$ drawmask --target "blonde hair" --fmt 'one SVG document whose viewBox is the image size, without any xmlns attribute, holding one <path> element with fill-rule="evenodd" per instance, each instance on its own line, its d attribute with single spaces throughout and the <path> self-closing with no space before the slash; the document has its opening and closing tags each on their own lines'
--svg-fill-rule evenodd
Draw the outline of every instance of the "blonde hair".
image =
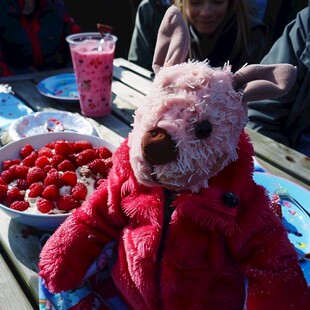
<svg viewBox="0 0 310 310">
<path fill-rule="evenodd" d="M 237 24 L 237 34 L 234 50 L 236 54 L 240 49 L 240 48 L 244 47 L 248 50 L 248 38 L 250 29 L 249 16 L 249 11 L 248 6 L 246 0 L 229 0 L 229 4 L 226 15 L 222 23 L 222 27 L 235 13 Z M 173 4 L 179 8 L 185 21 L 187 25 L 189 24 L 186 12 L 186 8 L 189 0 L 171 0 L 172 4 Z M 191 59 L 192 57 L 191 48 L 190 47 L 189 56 Z"/>
</svg>

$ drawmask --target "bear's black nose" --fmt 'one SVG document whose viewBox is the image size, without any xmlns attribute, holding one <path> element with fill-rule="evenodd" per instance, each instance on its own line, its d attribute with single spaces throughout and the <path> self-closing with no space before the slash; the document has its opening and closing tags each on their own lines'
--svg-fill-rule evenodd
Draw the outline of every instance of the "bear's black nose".
<svg viewBox="0 0 310 310">
<path fill-rule="evenodd" d="M 156 128 L 152 130 L 147 132 L 146 132 L 142 139 L 141 144 L 142 152 L 144 156 L 150 163 L 158 165 L 167 163 L 172 161 L 176 159 L 177 153 L 177 148 L 175 143 L 170 136 L 164 129 L 160 128 Z"/>
</svg>

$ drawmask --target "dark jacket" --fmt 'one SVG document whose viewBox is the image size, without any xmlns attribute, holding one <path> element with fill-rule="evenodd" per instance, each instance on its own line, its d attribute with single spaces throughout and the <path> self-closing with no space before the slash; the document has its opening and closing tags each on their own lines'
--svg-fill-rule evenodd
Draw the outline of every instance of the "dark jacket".
<svg viewBox="0 0 310 310">
<path fill-rule="evenodd" d="M 152 70 L 152 62 L 154 53 L 158 30 L 160 26 L 162 20 L 169 5 L 163 0 L 143 0 L 140 4 L 137 10 L 136 15 L 135 25 L 132 37 L 128 56 L 128 60 L 141 66 L 149 70 Z"/>
<path fill-rule="evenodd" d="M 205 40 L 198 35 L 194 29 L 190 27 L 192 58 L 201 61 L 207 59 L 210 61 L 210 65 L 214 67 L 223 66 L 228 60 L 232 66 L 234 71 L 240 68 L 246 63 L 255 63 L 259 62 L 264 54 L 264 35 L 262 30 L 258 27 L 252 28 L 249 37 L 247 50 L 244 45 L 237 50 L 234 49 L 237 33 L 237 26 L 235 16 L 230 16 L 217 40 L 213 42 L 209 39 Z M 165 0 L 143 0 L 138 8 L 136 16 L 136 20 L 128 56 L 128 60 L 141 66 L 152 71 L 152 63 L 158 31 L 161 22 L 166 11 L 169 6 Z M 210 47 L 214 42 L 214 47 Z"/>
<path fill-rule="evenodd" d="M 69 16 L 62 0 L 38 0 L 34 11 L 31 15 L 27 16 L 21 14 L 21 1 L 17 0 L 0 1 L 0 76 L 13 75 L 17 73 L 29 72 L 35 69 L 42 70 L 48 68 L 54 68 L 63 67 L 67 65 L 70 59 L 70 53 L 68 44 L 65 40 L 66 35 L 80 31 L 80 29 Z"/>
<path fill-rule="evenodd" d="M 309 7 L 304 9 L 297 15 L 296 19 L 287 25 L 282 35 L 273 46 L 270 51 L 264 58 L 261 63 L 264 64 L 285 63 L 289 63 L 296 66 L 298 70 L 298 74 L 296 83 L 288 94 L 276 100 L 266 100 L 253 102 L 249 102 L 249 121 L 248 126 L 265 135 L 275 140 L 291 147 L 301 152 L 310 156 L 310 57 L 310 30 Z"/>
</svg>

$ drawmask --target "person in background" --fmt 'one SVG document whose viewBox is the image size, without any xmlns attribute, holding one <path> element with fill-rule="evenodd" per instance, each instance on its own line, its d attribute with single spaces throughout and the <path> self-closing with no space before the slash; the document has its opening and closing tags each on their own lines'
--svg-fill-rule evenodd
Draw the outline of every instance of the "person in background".
<svg viewBox="0 0 310 310">
<path fill-rule="evenodd" d="M 250 14 L 251 26 L 253 28 L 260 28 L 265 34 L 267 53 L 273 44 L 282 34 L 286 25 L 294 19 L 295 19 L 298 12 L 307 6 L 309 0 L 291 0 L 287 1 L 279 0 L 247 0 L 248 5 Z"/>
<path fill-rule="evenodd" d="M 309 0 L 308 7 L 300 11 L 297 15 L 296 19 L 290 22 L 286 27 L 282 35 L 274 44 L 266 56 L 262 59 L 261 64 L 289 63 L 297 67 L 298 71 L 296 83 L 288 94 L 276 100 L 253 101 L 248 103 L 249 109 L 249 127 L 263 134 L 310 157 L 310 23 Z"/>
<path fill-rule="evenodd" d="M 267 0 L 265 10 L 264 23 L 266 27 L 266 37 L 268 41 L 267 46 L 268 44 L 268 51 L 275 42 L 282 34 L 287 24 L 296 18 L 297 13 L 306 7 L 308 3 L 308 0 L 288 0 L 284 1 L 282 0 Z M 254 1 L 264 1 L 262 0 L 254 0 Z M 253 0 L 248 0 L 249 1 L 253 1 Z"/>
<path fill-rule="evenodd" d="M 168 7 L 171 5 L 170 0 L 143 0 L 139 5 L 137 9 L 136 15 L 135 24 L 132 36 L 128 56 L 128 60 L 145 68 L 152 71 L 152 62 L 154 53 L 158 30 L 160 26 L 162 20 Z"/>
<path fill-rule="evenodd" d="M 0 2 L 0 76 L 7 76 L 51 68 L 57 68 L 64 67 L 70 63 L 71 58 L 68 44 L 65 40 L 66 36 L 70 34 L 80 32 L 80 28 L 70 17 L 62 0 L 6 0 Z"/>
<path fill-rule="evenodd" d="M 152 62 L 158 30 L 162 19 L 167 9 L 171 4 L 175 4 L 182 12 L 184 18 L 188 24 L 191 37 L 190 59 L 202 61 L 208 59 L 211 66 L 215 67 L 222 66 L 228 61 L 232 66 L 233 70 L 237 70 L 247 63 L 255 63 L 259 62 L 265 53 L 264 46 L 264 34 L 255 30 L 254 35 L 250 26 L 249 13 L 246 0 L 177 0 L 173 1 L 157 0 L 143 0 L 137 10 L 135 27 L 133 33 L 128 56 L 128 60 L 152 71 Z"/>
<path fill-rule="evenodd" d="M 251 26 L 255 26 L 253 27 L 260 25 L 260 26 L 264 26 L 265 22 L 264 20 L 265 18 L 265 14 L 268 3 L 268 0 L 247 0 L 248 7 L 249 11 L 250 17 Z M 274 1 L 276 0 L 272 0 Z"/>
</svg>

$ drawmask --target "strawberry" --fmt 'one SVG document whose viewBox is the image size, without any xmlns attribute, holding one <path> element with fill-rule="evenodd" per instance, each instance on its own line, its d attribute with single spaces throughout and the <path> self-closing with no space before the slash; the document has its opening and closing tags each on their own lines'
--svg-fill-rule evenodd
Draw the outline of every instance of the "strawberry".
<svg viewBox="0 0 310 310">
<path fill-rule="evenodd" d="M 86 140 L 80 140 L 82 141 L 77 141 L 75 142 L 73 148 L 74 146 L 74 153 L 78 153 L 82 151 L 87 149 L 91 149 L 93 148 L 91 142 L 90 142 Z"/>
<path fill-rule="evenodd" d="M 88 192 L 87 188 L 84 183 L 78 182 L 71 190 L 71 194 L 74 199 L 78 201 L 83 200 L 85 200 L 86 197 Z"/>
<path fill-rule="evenodd" d="M 19 165 L 14 165 L 9 168 L 9 169 L 12 173 L 14 178 L 17 179 L 26 179 L 29 168 L 28 166 L 25 166 L 21 164 Z"/>
<path fill-rule="evenodd" d="M 94 175 L 100 174 L 101 177 L 104 178 L 106 177 L 108 172 L 108 168 L 106 166 L 104 159 L 98 159 L 98 158 L 94 160 L 87 165 Z"/>
<path fill-rule="evenodd" d="M 98 153 L 98 157 L 103 158 L 101 159 L 106 159 L 111 157 L 112 155 L 111 151 L 109 150 L 105 147 L 98 147 L 100 148 L 96 148 L 96 152 Z"/>
<path fill-rule="evenodd" d="M 77 183 L 77 176 L 75 172 L 73 171 L 65 171 L 62 176 L 62 179 L 65 185 L 68 185 L 72 187 Z"/>
<path fill-rule="evenodd" d="M 24 211 L 28 209 L 30 205 L 29 204 L 27 201 L 14 201 L 10 206 L 10 208 L 18 211 Z"/>
<path fill-rule="evenodd" d="M 16 186 L 21 190 L 27 190 L 29 186 L 29 184 L 26 179 L 17 179 L 16 182 Z"/>
<path fill-rule="evenodd" d="M 62 161 L 57 167 L 58 171 L 75 171 L 76 168 L 75 167 L 70 161 L 66 159 L 67 160 Z"/>
<path fill-rule="evenodd" d="M 29 190 L 28 197 L 33 198 L 35 198 L 41 195 L 44 189 L 44 188 L 43 184 L 39 182 L 36 182 L 34 183 L 29 186 Z"/>
<path fill-rule="evenodd" d="M 68 212 L 79 207 L 81 205 L 70 195 L 63 195 L 57 200 L 56 204 L 58 209 L 61 210 Z"/>
<path fill-rule="evenodd" d="M 79 167 L 86 165 L 90 162 L 96 158 L 96 151 L 93 149 L 86 149 L 88 150 L 84 150 L 76 155 L 76 161 Z"/>
<path fill-rule="evenodd" d="M 68 161 L 69 159 L 71 163 L 76 167 L 78 166 L 77 162 L 76 161 L 75 154 L 70 154 L 68 157 Z"/>
<path fill-rule="evenodd" d="M 50 172 L 52 169 L 56 169 L 50 164 L 45 166 L 44 165 L 43 171 L 46 173 Z"/>
<path fill-rule="evenodd" d="M 53 184 L 57 186 L 57 188 L 60 188 L 63 184 L 62 179 L 57 170 L 51 170 L 47 175 L 45 179 L 44 180 L 44 185 L 47 186 Z"/>
<path fill-rule="evenodd" d="M 56 154 L 51 158 L 51 163 L 53 167 L 57 168 L 57 167 L 61 162 L 65 160 L 65 159 L 62 155 Z"/>
<path fill-rule="evenodd" d="M 29 167 L 33 167 L 35 162 L 38 157 L 38 152 L 36 151 L 34 151 L 31 153 L 22 160 L 22 164 Z"/>
<path fill-rule="evenodd" d="M 54 150 L 54 147 L 55 141 L 50 141 L 52 142 L 47 143 L 44 147 L 49 149 Z"/>
<path fill-rule="evenodd" d="M 68 158 L 69 155 L 74 153 L 74 149 L 72 145 L 72 144 L 67 141 L 59 140 L 60 141 L 56 141 L 54 144 L 55 153 L 64 157 L 64 158 Z"/>
<path fill-rule="evenodd" d="M 41 168 L 37 167 L 33 167 L 31 168 L 30 168 L 27 174 L 27 178 L 26 178 L 29 184 L 31 184 L 35 182 L 43 182 L 46 176 L 46 174 Z"/>
<path fill-rule="evenodd" d="M 58 188 L 55 184 L 51 184 L 51 185 L 46 186 L 41 195 L 42 195 L 42 197 L 48 200 L 55 201 L 59 198 L 59 192 Z"/>
<path fill-rule="evenodd" d="M 4 184 L 0 184 L 0 202 L 4 202 L 4 201 L 6 198 L 7 194 L 8 186 Z"/>
<path fill-rule="evenodd" d="M 2 161 L 2 170 L 6 170 L 10 168 L 11 166 L 20 164 L 20 160 L 18 159 L 8 159 L 10 160 L 6 160 Z"/>
<path fill-rule="evenodd" d="M 22 192 L 16 187 L 10 187 L 7 192 L 6 203 L 9 207 L 14 201 L 22 201 L 24 200 L 24 196 Z"/>
<path fill-rule="evenodd" d="M 35 162 L 35 166 L 40 167 L 38 168 L 44 169 L 45 166 L 50 165 L 50 161 L 48 157 L 44 155 L 40 156 L 38 151 L 38 157 Z"/>
<path fill-rule="evenodd" d="M 39 198 L 37 202 L 37 208 L 40 212 L 44 213 L 48 213 L 52 211 L 55 207 L 55 204 L 53 202 L 43 198 Z"/>
<path fill-rule="evenodd" d="M 22 147 L 19 153 L 22 159 L 23 159 L 30 155 L 34 150 L 34 149 L 30 144 L 26 144 L 26 145 L 23 146 L 25 147 Z"/>
<path fill-rule="evenodd" d="M 48 158 L 49 158 L 53 157 L 54 153 L 52 149 L 48 148 L 46 146 L 41 148 L 38 151 L 39 157 L 44 156 Z"/>
<path fill-rule="evenodd" d="M 9 170 L 4 170 L 6 171 L 2 171 L 1 176 L 2 180 L 7 184 L 11 183 L 14 179 L 14 177 L 13 173 Z"/>
</svg>

